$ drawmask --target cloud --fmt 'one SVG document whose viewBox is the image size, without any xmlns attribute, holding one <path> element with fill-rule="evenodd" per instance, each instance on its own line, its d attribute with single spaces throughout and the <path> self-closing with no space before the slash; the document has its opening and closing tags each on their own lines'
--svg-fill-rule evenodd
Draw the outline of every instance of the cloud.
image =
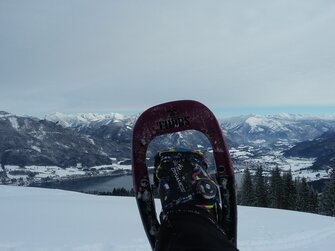
<svg viewBox="0 0 335 251">
<path fill-rule="evenodd" d="M 186 98 L 199 100 L 213 107 L 228 106 L 317 105 L 334 105 L 335 53 L 335 34 L 332 30 L 335 22 L 335 4 L 331 1 L 241 1 L 237 2 L 215 1 L 170 1 L 161 3 L 154 1 L 100 1 L 96 3 L 89 1 L 43 1 L 35 1 L 19 4 L 14 1 L 0 2 L 0 90 L 1 109 L 16 112 L 35 113 L 59 111 L 66 112 L 84 111 L 103 112 L 110 110 L 142 110 L 151 105 L 169 100 Z"/>
</svg>

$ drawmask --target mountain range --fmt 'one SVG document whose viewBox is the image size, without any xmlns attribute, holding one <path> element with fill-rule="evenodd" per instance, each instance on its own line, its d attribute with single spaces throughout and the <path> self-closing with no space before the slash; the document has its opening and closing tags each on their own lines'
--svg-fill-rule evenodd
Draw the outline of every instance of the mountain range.
<svg viewBox="0 0 335 251">
<path fill-rule="evenodd" d="M 115 113 L 103 115 L 93 114 L 85 114 L 67 115 L 60 113 L 48 115 L 43 119 L 27 116 L 19 116 L 4 112 L 0 112 L 0 157 L 1 165 L 16 165 L 20 166 L 31 165 L 53 165 L 63 167 L 75 166 L 79 164 L 88 167 L 109 164 L 115 161 L 120 161 L 130 159 L 130 150 L 132 131 L 137 116 L 125 116 Z M 234 148 L 244 146 L 248 146 L 252 148 L 271 149 L 282 151 L 285 156 L 306 157 L 312 157 L 317 159 L 314 165 L 329 165 L 334 162 L 333 156 L 335 156 L 333 131 L 335 131 L 335 116 L 310 116 L 282 114 L 268 116 L 252 115 L 232 117 L 218 120 L 221 126 L 229 147 Z M 170 146 L 191 147 L 210 151 L 210 145 L 203 134 L 193 131 L 182 132 L 156 138 L 149 146 L 148 156 L 152 157 L 158 149 L 166 148 Z"/>
<path fill-rule="evenodd" d="M 79 163 L 84 166 L 93 166 L 112 163 L 112 158 L 120 158 L 125 156 L 129 151 L 129 146 L 112 140 L 108 141 L 92 136 L 88 134 L 80 133 L 73 129 L 51 121 L 27 116 L 18 116 L 4 112 L 0 112 L 0 155 L 1 165 L 16 165 L 20 166 L 33 165 L 58 166 L 62 167 L 75 166 Z"/>
</svg>

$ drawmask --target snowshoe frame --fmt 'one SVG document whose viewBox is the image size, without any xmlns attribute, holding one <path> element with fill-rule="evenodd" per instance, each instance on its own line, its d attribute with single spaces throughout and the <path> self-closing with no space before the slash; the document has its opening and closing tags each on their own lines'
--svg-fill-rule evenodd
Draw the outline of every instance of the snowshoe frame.
<svg viewBox="0 0 335 251">
<path fill-rule="evenodd" d="M 228 238 L 236 247 L 237 243 L 237 209 L 234 172 L 229 152 L 221 131 L 218 121 L 212 112 L 204 104 L 191 100 L 181 100 L 161 104 L 150 108 L 143 112 L 136 121 L 133 131 L 132 146 L 132 162 L 133 184 L 137 203 L 143 225 L 151 246 L 154 250 L 157 235 L 160 225 L 157 219 L 152 188 L 150 182 L 148 170 L 146 164 L 146 155 L 149 144 L 157 136 L 188 130 L 194 130 L 202 132 L 208 139 L 212 147 L 214 157 L 216 166 L 216 177 L 219 185 L 222 210 L 219 223 L 227 235 Z"/>
</svg>

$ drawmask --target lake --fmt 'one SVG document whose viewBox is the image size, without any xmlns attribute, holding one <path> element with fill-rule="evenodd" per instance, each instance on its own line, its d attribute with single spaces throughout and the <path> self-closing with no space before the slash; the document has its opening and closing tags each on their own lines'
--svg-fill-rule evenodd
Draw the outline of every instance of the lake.
<svg viewBox="0 0 335 251">
<path fill-rule="evenodd" d="M 89 177 L 76 180 L 68 180 L 56 182 L 50 182 L 39 184 L 32 185 L 34 186 L 42 187 L 47 188 L 59 189 L 75 191 L 86 192 L 112 192 L 114 188 L 124 188 L 127 190 L 131 190 L 133 187 L 132 175 L 119 175 L 121 176 L 99 177 Z M 242 175 L 244 175 L 238 172 L 235 176 L 236 182 L 238 185 L 241 183 Z M 149 175 L 152 177 L 152 174 Z"/>
</svg>

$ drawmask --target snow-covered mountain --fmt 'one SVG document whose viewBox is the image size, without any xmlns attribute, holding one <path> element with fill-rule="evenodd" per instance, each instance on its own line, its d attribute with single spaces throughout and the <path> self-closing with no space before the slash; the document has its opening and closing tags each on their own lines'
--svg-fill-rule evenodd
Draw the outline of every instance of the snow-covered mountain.
<svg viewBox="0 0 335 251">
<path fill-rule="evenodd" d="M 313 139 L 330 130 L 335 130 L 335 116 L 316 116 L 298 115 L 282 113 L 276 115 L 247 115 L 221 119 L 220 124 L 230 146 L 251 145 L 259 145 L 272 147 L 277 144 L 283 144 L 292 145 L 296 143 Z M 85 114 L 69 115 L 58 113 L 47 115 L 46 119 L 52 121 L 81 133 L 92 135 L 104 139 L 110 139 L 125 142 L 130 142 L 130 136 L 135 122 L 137 118 L 136 116 L 124 116 L 120 114 L 114 113 L 102 115 L 89 113 Z M 164 142 L 168 144 L 168 141 L 183 145 L 186 138 L 189 145 L 198 145 L 206 142 L 202 139 L 198 142 L 199 135 L 192 137 L 192 133 L 181 133 L 165 138 Z"/>
<path fill-rule="evenodd" d="M 100 126 L 105 125 L 107 125 L 113 123 L 118 123 L 126 121 L 130 123 L 132 125 L 136 117 L 132 116 L 125 116 L 121 114 L 117 113 L 103 114 L 88 113 L 74 114 L 67 114 L 56 112 L 58 113 L 49 114 L 45 116 L 45 119 L 50 121 L 57 122 L 63 126 L 66 127 L 71 127 L 75 128 L 80 127 L 85 127 L 94 126 L 95 124 L 99 124 Z"/>
<path fill-rule="evenodd" d="M 70 128 L 64 127 L 58 124 L 48 120 L 41 120 L 37 118 L 25 116 L 18 116 L 4 112 L 0 112 L 0 160 L 1 166 L 10 165 L 15 165 L 23 167 L 27 165 L 53 165 L 62 167 L 75 166 L 79 164 L 83 166 L 92 166 L 112 163 L 111 158 L 121 157 L 129 154 L 129 147 L 116 142 L 103 140 L 93 136 L 76 132 Z"/>
<path fill-rule="evenodd" d="M 8 182 L 9 177 L 5 170 L 9 170 L 13 175 L 17 175 L 16 180 L 24 175 L 23 180 L 41 173 L 27 173 L 24 167 L 33 165 L 38 166 L 52 166 L 65 168 L 74 167 L 91 167 L 114 164 L 120 161 L 127 160 L 123 163 L 130 164 L 130 149 L 133 126 L 137 118 L 136 116 L 128 116 L 112 113 L 106 115 L 96 114 L 89 114 L 67 115 L 59 113 L 48 115 L 43 119 L 26 116 L 18 116 L 4 112 L 0 112 L 0 165 L 1 163 L 0 174 Z M 289 154 L 283 155 L 283 153 L 299 143 L 308 141 L 320 137 L 323 133 L 335 130 L 335 116 L 322 117 L 282 114 L 268 116 L 251 115 L 222 119 L 220 123 L 231 153 L 235 169 L 242 169 L 247 166 L 252 169 L 261 163 L 266 171 L 276 166 L 284 170 L 292 169 L 294 175 L 299 176 L 303 170 L 313 167 L 314 171 L 324 169 L 321 173 L 312 173 L 308 174 L 304 171 L 303 176 L 313 179 L 327 178 L 329 165 L 324 161 L 319 162 L 319 155 L 308 156 L 301 151 L 295 151 L 295 154 Z M 204 150 L 210 153 L 210 144 L 203 134 L 193 131 L 187 131 L 159 137 L 151 143 L 148 150 L 149 164 L 152 164 L 152 158 L 157 151 L 173 146 L 182 147 L 190 147 Z M 335 155 L 332 150 L 327 156 Z M 209 164 L 213 163 L 213 159 L 209 158 Z"/>
<path fill-rule="evenodd" d="M 121 197 L 99 196 L 56 190 L 6 186 L 0 186 L 0 199 L 1 203 L 0 212 L 1 217 L 0 238 L 0 251 L 35 251 L 39 250 L 50 251 L 93 251 L 126 251 L 130 250 L 143 251 L 151 250 L 142 226 L 135 199 L 131 197 Z M 242 251 L 314 251 L 333 250 L 335 245 L 335 218 L 305 213 L 282 210 L 238 206 L 238 248 Z M 156 210 L 160 211 L 160 202 L 156 200 Z"/>
<path fill-rule="evenodd" d="M 250 115 L 228 118 L 221 120 L 221 126 L 226 136 L 236 145 L 255 145 L 272 146 L 283 144 L 292 145 L 304 141 L 311 140 L 330 130 L 335 130 L 335 116 L 311 116 L 297 115 L 281 113 L 282 114 L 265 116 L 255 115 Z"/>
<path fill-rule="evenodd" d="M 119 143 L 131 144 L 132 130 L 138 116 L 125 116 L 115 113 L 103 115 L 95 114 L 85 114 L 69 115 L 58 113 L 47 115 L 46 119 L 71 129 L 79 133 L 92 136 L 104 140 L 110 140 Z M 205 148 L 209 147 L 209 143 L 203 135 L 194 131 L 177 133 L 166 136 L 159 137 L 154 140 L 149 147 L 148 152 L 148 157 L 153 157 L 156 152 L 160 149 L 176 146 L 181 147 Z"/>
<path fill-rule="evenodd" d="M 282 113 L 277 115 L 262 116 L 256 115 L 240 116 L 221 120 L 221 125 L 224 132 L 229 141 L 233 143 L 230 147 L 230 151 L 236 167 L 243 167 L 247 166 L 251 169 L 255 169 L 258 165 L 262 165 L 264 169 L 268 171 L 275 167 L 279 167 L 283 170 L 292 170 L 295 177 L 305 177 L 311 180 L 322 178 L 327 178 L 330 160 L 335 154 L 335 148 L 328 148 L 326 159 L 320 160 L 325 153 L 314 148 L 314 154 L 309 155 L 302 151 L 287 151 L 299 143 L 301 146 L 308 145 L 308 142 L 330 132 L 335 131 L 335 116 L 309 116 L 286 114 Z M 320 142 L 318 149 L 320 150 L 327 146 L 322 147 Z M 324 169 L 321 173 L 317 171 Z M 314 171 L 307 171 L 312 168 Z M 287 154 L 283 155 L 284 151 Z"/>
<path fill-rule="evenodd" d="M 271 146 L 285 143 L 291 145 L 300 142 L 313 139 L 330 130 L 335 130 L 335 116 L 306 116 L 281 113 L 277 115 L 262 116 L 258 115 L 247 115 L 222 119 L 220 120 L 220 124 L 230 146 L 247 145 L 256 145 Z M 50 115 L 46 115 L 46 119 L 70 128 L 82 133 L 93 135 L 100 138 L 117 140 L 118 141 L 129 142 L 132 129 L 137 117 L 133 116 L 129 117 L 114 113 L 105 115 L 89 114 L 68 115 L 58 113 Z M 182 145 L 184 141 L 183 138 L 187 139 L 189 145 L 197 145 L 203 143 L 203 139 L 199 142 L 195 142 L 200 136 L 192 137 L 192 134 L 178 134 L 171 137 L 166 137 L 164 142 L 168 143 L 169 140 Z"/>
<path fill-rule="evenodd" d="M 134 124 L 137 116 L 125 116 L 117 113 L 105 114 L 95 114 L 91 113 L 85 114 L 78 114 L 68 115 L 60 113 L 54 113 L 56 114 L 47 115 L 45 119 L 56 123 L 61 125 L 66 128 L 69 128 L 81 134 L 89 135 L 103 140 L 107 140 L 119 143 L 124 142 L 129 144 L 131 140 L 132 130 Z"/>
</svg>

